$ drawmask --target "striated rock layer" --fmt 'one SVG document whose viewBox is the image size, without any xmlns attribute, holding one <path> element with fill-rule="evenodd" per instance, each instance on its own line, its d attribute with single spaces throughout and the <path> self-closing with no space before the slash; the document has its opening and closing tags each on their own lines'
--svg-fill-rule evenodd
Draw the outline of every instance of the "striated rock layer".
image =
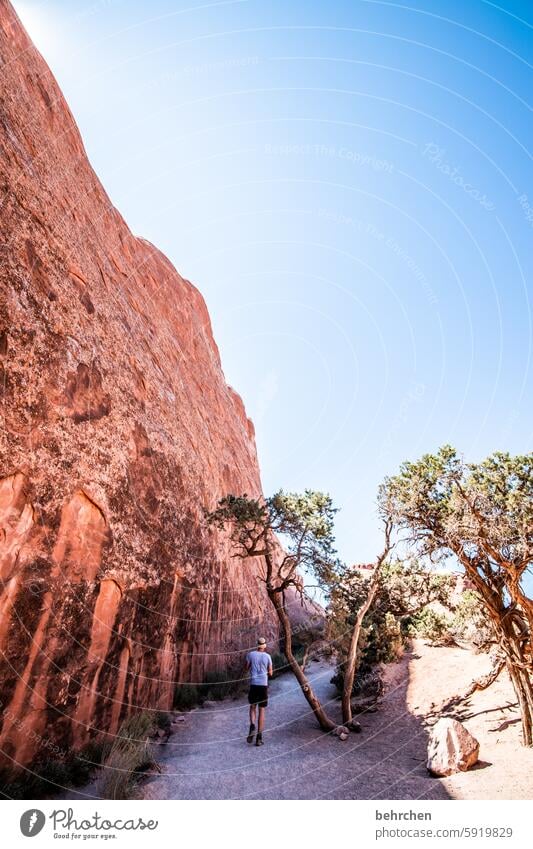
<svg viewBox="0 0 533 849">
<path fill-rule="evenodd" d="M 225 382 L 206 307 L 200 293 L 149 243 L 133 236 L 89 165 L 76 125 L 56 83 L 7 1 L 0 0 L 0 93 L 1 221 L 0 383 L 3 421 L 0 460 L 0 746 L 5 763 L 27 764 L 52 747 L 79 747 L 100 731 L 115 732 L 123 718 L 139 707 L 169 709 L 176 682 L 202 681 L 208 670 L 241 668 L 242 654 L 260 630 L 272 638 L 277 632 L 257 577 L 259 563 L 232 560 L 226 538 L 205 526 L 202 513 L 229 491 L 257 495 L 261 492 L 253 429 L 240 398 Z"/>
</svg>

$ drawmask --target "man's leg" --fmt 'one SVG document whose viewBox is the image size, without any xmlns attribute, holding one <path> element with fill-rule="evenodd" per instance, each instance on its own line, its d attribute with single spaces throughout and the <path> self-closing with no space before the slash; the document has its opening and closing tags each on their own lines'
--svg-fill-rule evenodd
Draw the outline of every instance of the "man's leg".
<svg viewBox="0 0 533 849">
<path fill-rule="evenodd" d="M 256 746 L 263 745 L 262 732 L 264 727 L 265 713 L 265 708 L 260 706 L 259 707 L 258 731 L 256 738 Z"/>
<path fill-rule="evenodd" d="M 251 704 L 249 712 L 250 722 L 249 731 L 247 739 L 248 744 L 253 742 L 253 735 L 255 730 L 256 708 L 256 704 Z"/>
</svg>

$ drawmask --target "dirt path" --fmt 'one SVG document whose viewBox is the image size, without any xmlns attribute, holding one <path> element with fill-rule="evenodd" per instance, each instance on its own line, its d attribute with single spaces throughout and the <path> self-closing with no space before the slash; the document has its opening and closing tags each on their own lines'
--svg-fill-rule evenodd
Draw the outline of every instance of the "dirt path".
<svg viewBox="0 0 533 849">
<path fill-rule="evenodd" d="M 489 670 L 489 658 L 458 648 L 434 648 L 417 641 L 400 662 L 385 667 L 386 690 L 379 711 L 360 716 L 363 734 L 351 734 L 346 743 L 320 731 L 292 675 L 286 674 L 272 682 L 263 748 L 246 745 L 248 714 L 245 698 L 214 704 L 188 712 L 168 742 L 157 747 L 156 756 L 163 773 L 147 777 L 138 789 L 138 798 L 153 799 L 484 799 L 533 798 L 533 752 L 520 746 L 518 715 L 510 682 L 504 673 L 491 688 L 451 708 L 446 714 L 461 719 L 480 742 L 480 765 L 473 770 L 444 779 L 431 778 L 425 769 L 427 728 L 441 713 L 441 707 L 452 695 L 466 691 L 470 682 Z M 313 661 L 308 670 L 313 686 L 333 717 L 340 721 L 340 705 L 330 681 L 334 669 L 329 663 Z M 69 793 L 68 798 L 95 797 L 95 783 L 79 791 Z"/>
<path fill-rule="evenodd" d="M 190 712 L 180 729 L 160 751 L 158 758 L 164 771 L 162 775 L 148 779 L 142 788 L 143 798 L 216 799 L 254 798 L 259 799 L 385 799 L 447 798 L 447 793 L 439 781 L 428 777 L 425 767 L 426 735 L 420 721 L 408 711 L 405 700 L 409 674 L 409 659 L 406 655 L 402 662 L 389 668 L 389 685 L 380 711 L 363 717 L 364 732 L 359 735 L 352 734 L 345 743 L 320 731 L 298 686 L 289 674 L 274 680 L 271 686 L 265 745 L 260 749 L 245 743 L 248 721 L 246 700 L 226 702 Z M 329 702 L 330 713 L 340 720 L 339 705 L 331 684 L 332 666 L 323 662 L 312 662 L 308 670 L 314 686 L 323 702 Z"/>
</svg>

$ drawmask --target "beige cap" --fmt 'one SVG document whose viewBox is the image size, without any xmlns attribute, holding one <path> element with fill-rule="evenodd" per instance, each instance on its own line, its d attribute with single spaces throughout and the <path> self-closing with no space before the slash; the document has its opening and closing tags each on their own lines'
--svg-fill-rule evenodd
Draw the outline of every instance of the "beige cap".
<svg viewBox="0 0 533 849">
<path fill-rule="evenodd" d="M 257 643 L 258 641 L 258 645 L 266 645 L 266 639 L 263 637 L 259 637 Z"/>
</svg>

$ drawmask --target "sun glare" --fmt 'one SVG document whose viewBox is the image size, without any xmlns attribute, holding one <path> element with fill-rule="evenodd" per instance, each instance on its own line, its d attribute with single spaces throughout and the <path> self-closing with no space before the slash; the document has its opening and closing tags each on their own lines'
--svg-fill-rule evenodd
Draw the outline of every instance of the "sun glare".
<svg viewBox="0 0 533 849">
<path fill-rule="evenodd" d="M 13 4 L 16 11 L 21 21 L 33 42 L 39 50 L 44 53 L 54 47 L 57 42 L 57 22 L 54 22 L 52 13 L 50 12 L 49 5 L 41 2 L 31 2 L 31 0 L 16 0 Z"/>
</svg>

